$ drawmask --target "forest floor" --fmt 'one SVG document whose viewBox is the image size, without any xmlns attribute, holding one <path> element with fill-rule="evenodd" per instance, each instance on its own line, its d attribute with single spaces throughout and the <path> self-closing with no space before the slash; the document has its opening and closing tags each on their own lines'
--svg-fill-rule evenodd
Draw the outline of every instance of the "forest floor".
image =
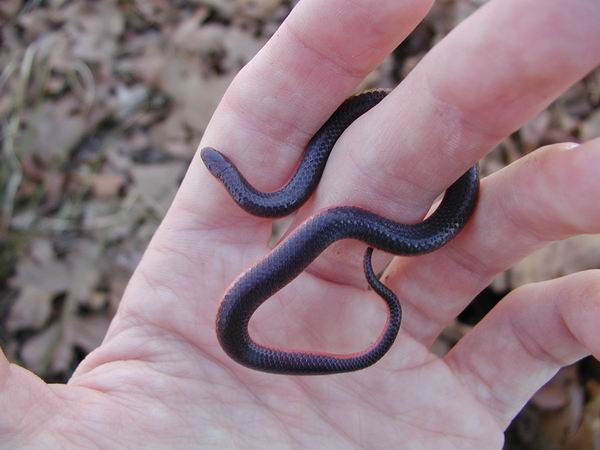
<svg viewBox="0 0 600 450">
<path fill-rule="evenodd" d="M 265 43 L 293 7 L 293 0 L 108 0 L 100 2 L 80 0 L 1 0 L 0 5 L 0 344 L 9 358 L 52 382 L 66 381 L 81 359 L 101 342 L 126 285 L 174 195 L 216 105 L 233 77 Z M 600 364 L 591 358 L 563 370 L 533 398 L 507 431 L 507 449 L 600 450 Z M 542 145 L 562 141 L 581 141 L 600 136 L 600 69 L 581 81 L 517 132 L 500 143 L 481 164 L 484 175 L 492 173 Z M 443 335 L 434 347 L 437 353 L 445 352 L 509 291 L 521 285 L 589 268 L 600 268 L 600 236 L 584 236 L 553 244 L 522 261 L 496 279 Z M 419 28 L 365 80 L 364 87 L 392 87 L 398 84 L 432 46 L 487 0 L 440 0 Z"/>
</svg>

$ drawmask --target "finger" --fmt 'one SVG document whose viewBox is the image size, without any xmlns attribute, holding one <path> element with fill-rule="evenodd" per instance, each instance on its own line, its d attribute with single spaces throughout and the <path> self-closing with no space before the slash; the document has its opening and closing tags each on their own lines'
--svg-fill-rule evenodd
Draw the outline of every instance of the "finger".
<svg viewBox="0 0 600 450">
<path fill-rule="evenodd" d="M 201 146 L 210 145 L 225 153 L 258 190 L 271 191 L 281 187 L 290 176 L 310 138 L 338 106 L 358 84 L 417 24 L 431 6 L 431 0 L 386 0 L 378 2 L 376 8 L 367 0 L 335 0 L 324 2 L 317 0 L 303 0 L 292 12 L 271 40 L 234 80 L 218 108 L 203 138 Z M 207 174 L 200 159 L 196 157 L 174 205 L 185 205 L 199 211 L 198 221 L 209 217 L 213 224 L 224 218 L 257 221 L 234 204 L 219 184 Z"/>
<path fill-rule="evenodd" d="M 572 363 L 591 353 L 600 358 L 600 335 L 597 330 L 600 319 L 600 271 L 594 270 L 571 275 L 560 279 L 525 286 L 514 291 L 499 303 L 486 318 L 461 340 L 445 359 L 458 378 L 497 419 L 505 428 L 533 394 L 554 375 L 559 368 Z"/>
<path fill-rule="evenodd" d="M 546 147 L 536 151 L 482 181 L 478 206 L 469 224 L 457 238 L 441 250 L 416 259 L 396 258 L 385 273 L 384 281 L 400 298 L 405 317 L 403 329 L 421 342 L 429 345 L 446 325 L 458 315 L 477 293 L 490 283 L 495 276 L 528 254 L 552 241 L 579 234 L 600 232 L 600 211 L 597 207 L 597 199 L 600 194 L 600 182 L 596 169 L 600 164 L 600 138 L 570 149 L 563 144 Z"/>
<path fill-rule="evenodd" d="M 299 217 L 297 221 L 330 204 L 350 204 L 376 211 L 387 217 L 406 222 L 419 221 L 435 197 L 504 136 L 515 130 L 534 114 L 545 107 L 571 84 L 582 77 L 600 62 L 600 42 L 597 38 L 600 8 L 586 0 L 567 2 L 560 0 L 494 0 L 473 15 L 443 40 L 383 102 L 364 116 L 342 136 L 331 157 L 312 206 Z M 359 266 L 363 249 L 344 243 L 312 266 L 312 272 L 327 279 L 365 284 Z"/>
</svg>

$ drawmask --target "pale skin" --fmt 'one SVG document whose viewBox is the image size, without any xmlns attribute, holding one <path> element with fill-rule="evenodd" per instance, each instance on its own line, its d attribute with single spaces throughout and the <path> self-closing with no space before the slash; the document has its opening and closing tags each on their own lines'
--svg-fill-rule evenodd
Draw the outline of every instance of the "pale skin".
<svg viewBox="0 0 600 450">
<path fill-rule="evenodd" d="M 495 275 L 548 242 L 578 234 L 600 232 L 600 139 L 579 145 L 559 144 L 541 149 L 482 181 L 480 201 L 474 217 L 459 237 L 437 253 L 417 258 L 394 258 L 383 279 L 398 295 L 405 311 L 402 329 L 392 350 L 375 366 L 357 373 L 307 378 L 261 374 L 235 364 L 223 353 L 215 338 L 214 321 L 218 303 L 230 282 L 267 252 L 272 222 L 250 216 L 238 208 L 196 157 L 173 204 L 134 275 L 103 344 L 86 358 L 67 385 L 49 385 L 0 356 L 0 448 L 154 448 L 501 449 L 504 429 L 532 395 L 562 367 L 590 354 L 600 357 L 600 271 L 590 271 L 520 288 L 511 293 L 443 359 L 427 350 L 438 335 Z M 440 192 L 491 148 L 600 63 L 600 9 L 596 0 L 492 0 L 441 42 L 383 102 L 348 129 L 335 148 L 317 191 L 294 224 L 324 207 L 342 204 L 361 206 L 401 222 L 419 221 Z M 258 189 L 275 190 L 288 179 L 310 136 L 378 63 L 411 32 L 432 5 L 426 0 L 327 0 L 303 0 L 257 57 L 234 79 L 201 141 L 228 154 Z M 348 352 L 362 349 L 378 334 L 386 315 L 380 299 L 367 289 L 360 263 L 364 245 L 346 241 L 335 246 L 257 313 L 250 329 L 258 341 L 297 348 Z"/>
</svg>

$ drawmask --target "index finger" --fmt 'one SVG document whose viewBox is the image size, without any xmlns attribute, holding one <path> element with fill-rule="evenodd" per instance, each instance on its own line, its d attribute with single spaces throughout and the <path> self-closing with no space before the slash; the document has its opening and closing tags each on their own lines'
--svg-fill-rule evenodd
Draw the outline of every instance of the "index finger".
<svg viewBox="0 0 600 450">
<path fill-rule="evenodd" d="M 280 187 L 289 178 L 310 138 L 343 100 L 351 93 L 365 76 L 372 70 L 410 33 L 431 7 L 432 0 L 381 0 L 375 6 L 368 0 L 304 0 L 299 3 L 272 38 L 259 53 L 236 77 L 219 105 L 203 138 L 201 146 L 210 145 L 226 154 L 257 189 L 269 192 Z M 174 203 L 173 210 L 183 205 L 186 211 L 194 211 L 200 220 L 205 216 L 213 225 L 223 220 L 264 221 L 252 217 L 237 207 L 218 183 L 206 173 L 200 159 L 196 156 Z"/>
</svg>

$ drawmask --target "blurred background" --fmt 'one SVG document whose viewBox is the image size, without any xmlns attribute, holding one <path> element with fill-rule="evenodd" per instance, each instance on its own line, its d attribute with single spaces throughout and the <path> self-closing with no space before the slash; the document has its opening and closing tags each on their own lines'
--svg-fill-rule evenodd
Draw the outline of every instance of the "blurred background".
<svg viewBox="0 0 600 450">
<path fill-rule="evenodd" d="M 65 382 L 80 360 L 100 343 L 131 274 L 170 203 L 216 105 L 235 74 L 260 49 L 297 2 L 289 0 L 0 0 L 0 344 L 10 360 L 30 369 L 49 382 Z M 555 449 L 600 450 L 600 364 L 591 358 L 563 370 L 533 398 L 507 431 L 506 449 Z M 562 141 L 580 141 L 600 136 L 600 69 L 575 85 L 547 109 L 499 145 L 481 164 L 484 175 L 497 170 L 542 145 Z M 548 279 L 588 268 L 600 268 L 600 236 L 584 236 L 551 245 L 526 259 L 496 279 L 437 341 L 433 351 L 442 355 L 510 290 L 529 282 Z M 487 0 L 440 0 L 417 30 L 365 80 L 362 87 L 394 87 L 440 39 Z"/>
</svg>

